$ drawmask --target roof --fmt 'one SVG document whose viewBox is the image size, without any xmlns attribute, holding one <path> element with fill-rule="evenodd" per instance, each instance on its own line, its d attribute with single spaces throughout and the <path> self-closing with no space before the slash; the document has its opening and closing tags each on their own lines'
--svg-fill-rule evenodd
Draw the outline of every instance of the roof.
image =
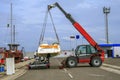
<svg viewBox="0 0 120 80">
<path fill-rule="evenodd" d="M 99 44 L 99 46 L 104 47 L 115 47 L 119 46 L 120 48 L 120 44 Z"/>
<path fill-rule="evenodd" d="M 19 44 L 8 44 L 8 46 L 19 46 Z"/>
</svg>

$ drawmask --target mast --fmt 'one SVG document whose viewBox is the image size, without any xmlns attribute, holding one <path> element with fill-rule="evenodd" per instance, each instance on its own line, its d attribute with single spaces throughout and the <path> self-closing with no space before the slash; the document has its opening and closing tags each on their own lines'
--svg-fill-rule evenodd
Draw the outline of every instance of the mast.
<svg viewBox="0 0 120 80">
<path fill-rule="evenodd" d="M 13 42 L 13 32 L 12 27 L 13 29 L 12 24 L 12 19 L 13 21 L 12 12 L 12 2 L 11 4 L 10 7 L 11 5 L 10 10 L 10 21 L 11 33 L 11 45 Z"/>
<path fill-rule="evenodd" d="M 15 44 L 15 25 L 13 25 L 13 7 L 11 2 L 10 9 L 10 21 L 11 33 L 11 44 Z"/>
</svg>

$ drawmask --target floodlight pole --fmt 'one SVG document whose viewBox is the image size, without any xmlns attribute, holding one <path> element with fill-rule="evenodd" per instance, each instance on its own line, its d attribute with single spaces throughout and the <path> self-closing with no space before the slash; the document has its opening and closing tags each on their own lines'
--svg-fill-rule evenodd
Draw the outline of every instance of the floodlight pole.
<svg viewBox="0 0 120 80">
<path fill-rule="evenodd" d="M 108 27 L 108 15 L 110 12 L 110 8 L 103 7 L 103 12 L 105 15 L 105 21 L 106 33 L 106 43 L 109 44 L 109 40 Z"/>
</svg>

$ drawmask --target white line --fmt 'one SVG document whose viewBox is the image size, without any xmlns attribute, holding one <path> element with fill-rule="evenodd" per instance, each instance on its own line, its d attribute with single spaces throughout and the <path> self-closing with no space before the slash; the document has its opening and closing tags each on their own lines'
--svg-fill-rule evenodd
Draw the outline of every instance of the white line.
<svg viewBox="0 0 120 80">
<path fill-rule="evenodd" d="M 106 66 L 118 69 L 120 69 L 120 67 L 118 66 L 107 64 L 104 63 L 103 66 Z"/>
<path fill-rule="evenodd" d="M 93 74 L 88 74 L 91 76 L 99 77 L 103 77 L 105 75 Z"/>
<path fill-rule="evenodd" d="M 73 78 L 73 76 L 69 73 L 67 69 L 64 68 L 65 73 L 67 73 L 70 78 Z"/>
<path fill-rule="evenodd" d="M 64 67 L 64 71 L 67 72 L 67 71 Z"/>
<path fill-rule="evenodd" d="M 4 78 L 0 80 L 14 80 L 23 75 L 28 71 L 25 69 L 21 69 L 13 75 L 9 76 L 3 77 Z"/>
<path fill-rule="evenodd" d="M 69 78 L 73 78 L 73 77 L 69 72 L 68 75 L 71 77 Z"/>
<path fill-rule="evenodd" d="M 69 73 L 67 69 L 64 68 L 63 71 L 64 69 L 65 73 L 67 73 L 70 78 L 73 78 L 73 76 Z M 59 65 L 61 65 L 58 59 L 57 61 Z"/>
<path fill-rule="evenodd" d="M 109 72 L 115 73 L 120 75 L 120 70 L 118 70 L 111 68 L 101 66 L 100 68 Z"/>
</svg>

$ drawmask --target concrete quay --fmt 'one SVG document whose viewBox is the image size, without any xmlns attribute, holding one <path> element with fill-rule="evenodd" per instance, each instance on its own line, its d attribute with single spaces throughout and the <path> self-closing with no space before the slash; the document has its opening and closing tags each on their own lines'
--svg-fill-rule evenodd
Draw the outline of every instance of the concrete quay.
<svg viewBox="0 0 120 80">
<path fill-rule="evenodd" d="M 6 71 L 5 72 L 1 72 L 0 75 L 0 80 L 14 80 L 25 73 L 27 70 L 25 66 L 29 63 L 34 61 L 34 59 L 30 59 L 32 60 L 29 60 L 15 64 L 15 74 L 10 75 L 6 75 Z M 6 70 L 6 66 L 5 69 Z"/>
</svg>

